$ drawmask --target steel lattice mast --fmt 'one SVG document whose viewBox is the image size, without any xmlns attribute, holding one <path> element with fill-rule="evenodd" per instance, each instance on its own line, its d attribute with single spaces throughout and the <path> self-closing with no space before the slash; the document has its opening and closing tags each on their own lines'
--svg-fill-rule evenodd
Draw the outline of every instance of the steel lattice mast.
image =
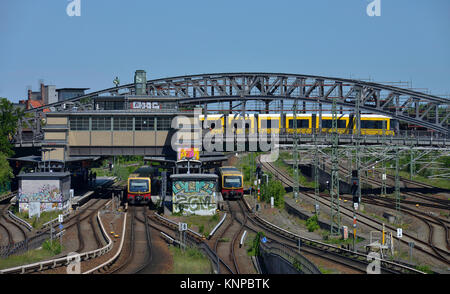
<svg viewBox="0 0 450 294">
<path fill-rule="evenodd" d="M 331 182 L 330 190 L 331 200 L 331 236 L 340 236 L 340 226 L 341 222 L 340 215 L 339 190 L 339 167 L 338 148 L 339 140 L 338 138 L 337 117 L 336 100 L 337 99 L 333 98 L 332 109 L 332 142 L 331 159 L 332 163 Z"/>
<path fill-rule="evenodd" d="M 298 200 L 299 192 L 299 172 L 298 168 L 299 162 L 298 142 L 297 123 L 297 107 L 298 107 L 297 103 L 298 99 L 295 99 L 293 109 L 293 160 L 294 158 L 293 168 L 294 184 L 293 191 L 295 200 Z"/>
</svg>

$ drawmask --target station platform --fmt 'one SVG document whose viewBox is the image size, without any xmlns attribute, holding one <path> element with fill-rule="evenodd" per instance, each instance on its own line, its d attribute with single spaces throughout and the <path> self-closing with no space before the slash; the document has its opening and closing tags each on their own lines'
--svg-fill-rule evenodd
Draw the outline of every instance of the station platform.
<svg viewBox="0 0 450 294">
<path fill-rule="evenodd" d="M 115 181 L 116 177 L 98 177 L 94 182 L 93 184 L 87 187 L 85 187 L 74 192 L 74 196 L 71 201 L 71 205 L 73 209 L 75 209 L 79 207 L 89 200 L 93 194 L 94 194 L 96 189 L 100 189 L 105 186 L 112 184 Z"/>
</svg>

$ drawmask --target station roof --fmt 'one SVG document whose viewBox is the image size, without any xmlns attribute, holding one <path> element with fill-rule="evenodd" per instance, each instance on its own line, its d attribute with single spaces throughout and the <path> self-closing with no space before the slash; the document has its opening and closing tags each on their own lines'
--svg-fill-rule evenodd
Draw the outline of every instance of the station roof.
<svg viewBox="0 0 450 294">
<path fill-rule="evenodd" d="M 82 91 L 86 90 L 91 89 L 89 88 L 58 88 L 60 89 L 56 89 L 56 91 L 61 91 L 76 90 L 81 90 L 79 91 L 84 90 Z"/>
<path fill-rule="evenodd" d="M 63 177 L 70 176 L 70 172 L 35 172 L 31 173 L 21 173 L 16 176 L 20 178 L 27 177 L 52 177 L 59 178 Z"/>
<path fill-rule="evenodd" d="M 169 177 L 172 179 L 211 179 L 213 180 L 218 178 L 219 177 L 215 174 L 203 174 L 194 173 L 190 174 L 174 174 Z"/>
<path fill-rule="evenodd" d="M 56 160 L 45 160 L 45 162 L 49 162 L 47 161 L 54 162 L 74 162 L 90 160 L 94 161 L 99 159 L 101 157 L 97 156 L 92 156 L 88 157 L 70 157 L 65 160 L 66 161 Z M 8 158 L 8 160 L 14 161 L 18 161 L 36 163 L 43 162 L 42 157 L 40 156 L 32 155 L 30 156 L 21 157 L 15 158 Z"/>
</svg>

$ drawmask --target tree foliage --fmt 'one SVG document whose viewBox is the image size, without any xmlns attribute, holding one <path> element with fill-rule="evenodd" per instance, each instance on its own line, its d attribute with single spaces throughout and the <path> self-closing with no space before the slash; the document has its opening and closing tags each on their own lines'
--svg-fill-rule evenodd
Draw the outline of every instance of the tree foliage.
<svg viewBox="0 0 450 294">
<path fill-rule="evenodd" d="M 21 109 L 15 108 L 12 103 L 5 98 L 0 98 L 0 165 L 0 185 L 2 186 L 9 182 L 13 175 L 12 170 L 7 159 L 9 157 L 13 155 L 14 153 L 12 149 L 12 140 L 17 128 L 19 119 L 23 117 L 24 113 Z"/>
<path fill-rule="evenodd" d="M 274 206 L 278 208 L 282 208 L 284 204 L 284 200 L 285 190 L 281 182 L 274 180 L 271 177 L 268 184 L 262 184 L 261 187 L 261 195 L 263 200 L 267 202 L 270 202 L 270 198 L 274 196 Z"/>
<path fill-rule="evenodd" d="M 12 146 L 11 142 L 16 131 L 18 124 L 19 119 L 24 116 L 24 111 L 18 108 L 14 108 L 13 104 L 5 98 L 0 98 L 0 148 L 0 152 L 8 156 L 13 155 Z"/>
</svg>

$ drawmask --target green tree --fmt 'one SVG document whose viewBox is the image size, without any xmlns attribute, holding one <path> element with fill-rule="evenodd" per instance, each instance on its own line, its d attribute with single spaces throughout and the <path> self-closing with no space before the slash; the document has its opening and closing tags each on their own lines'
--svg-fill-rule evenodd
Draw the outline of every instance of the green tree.
<svg viewBox="0 0 450 294">
<path fill-rule="evenodd" d="M 7 156 L 11 156 L 15 153 L 12 150 L 12 140 L 17 128 L 19 119 L 24 116 L 23 110 L 14 107 L 12 103 L 5 98 L 0 98 L 0 149 L 0 153 L 4 154 Z"/>
<path fill-rule="evenodd" d="M 0 153 L 0 187 L 4 187 L 10 180 L 13 176 L 12 170 L 7 159 L 7 156 L 4 154 Z"/>
</svg>

